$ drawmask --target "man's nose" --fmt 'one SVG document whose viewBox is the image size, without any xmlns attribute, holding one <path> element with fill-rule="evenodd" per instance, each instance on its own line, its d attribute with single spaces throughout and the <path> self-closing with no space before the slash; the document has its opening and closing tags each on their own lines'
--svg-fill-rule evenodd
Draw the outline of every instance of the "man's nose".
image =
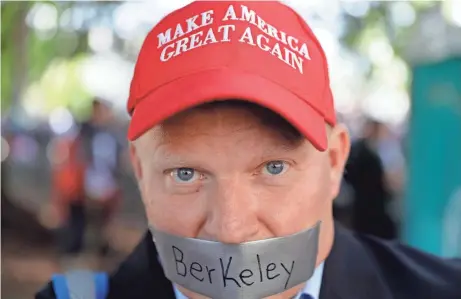
<svg viewBox="0 0 461 299">
<path fill-rule="evenodd" d="M 258 233 L 259 225 L 257 214 L 257 200 L 256 195 L 251 189 L 247 180 L 245 182 L 236 176 L 235 178 L 223 180 L 214 188 L 214 192 L 210 192 L 210 198 L 208 198 L 208 213 L 206 222 L 204 228 L 205 234 L 214 240 L 225 243 L 236 244 L 248 241 L 254 240 Z"/>
</svg>

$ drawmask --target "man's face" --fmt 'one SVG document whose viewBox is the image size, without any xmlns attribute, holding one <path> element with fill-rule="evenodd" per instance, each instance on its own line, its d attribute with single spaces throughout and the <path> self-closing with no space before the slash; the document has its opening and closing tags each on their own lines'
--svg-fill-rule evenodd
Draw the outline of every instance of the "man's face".
<svg viewBox="0 0 461 299">
<path fill-rule="evenodd" d="M 273 129 L 264 125 L 249 111 L 237 108 L 222 108 L 213 110 L 196 109 L 176 116 L 142 136 L 132 149 L 133 162 L 149 222 L 160 230 L 180 236 L 211 240 L 227 243 L 238 243 L 289 235 L 313 226 L 319 220 L 323 221 L 319 248 L 318 263 L 324 260 L 330 250 L 332 239 L 332 199 L 336 196 L 344 162 L 348 152 L 319 152 L 306 140 L 294 144 Z M 295 295 L 299 288 L 287 292 L 274 298 L 284 298 Z M 201 298 L 186 290 L 182 290 L 189 298 Z"/>
</svg>

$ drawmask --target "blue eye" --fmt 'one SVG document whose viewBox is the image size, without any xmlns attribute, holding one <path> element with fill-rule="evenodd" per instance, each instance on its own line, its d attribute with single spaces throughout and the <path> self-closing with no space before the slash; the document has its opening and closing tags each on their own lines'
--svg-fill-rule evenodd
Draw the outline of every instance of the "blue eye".
<svg viewBox="0 0 461 299">
<path fill-rule="evenodd" d="M 186 183 L 195 181 L 199 176 L 195 170 L 191 168 L 177 168 L 172 171 L 172 175 L 175 180 L 176 181 L 180 183 Z"/>
<path fill-rule="evenodd" d="M 282 173 L 286 170 L 287 166 L 285 162 L 283 161 L 270 161 L 272 162 L 268 162 L 264 167 L 263 172 L 264 172 L 269 175 L 273 176 L 278 175 Z"/>
</svg>

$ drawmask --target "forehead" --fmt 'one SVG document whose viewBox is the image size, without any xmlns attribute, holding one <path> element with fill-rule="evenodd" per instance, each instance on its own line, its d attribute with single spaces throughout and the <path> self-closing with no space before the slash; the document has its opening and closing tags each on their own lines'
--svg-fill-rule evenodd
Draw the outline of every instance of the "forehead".
<svg viewBox="0 0 461 299">
<path fill-rule="evenodd" d="M 272 112 L 257 111 L 243 107 L 225 106 L 218 106 L 207 109 L 195 108 L 179 114 L 157 126 L 141 138 L 150 149 L 160 147 L 164 150 L 181 151 L 191 146 L 222 148 L 236 146 L 248 149 L 256 148 L 268 150 L 275 149 L 289 149 L 298 148 L 307 141 L 302 137 L 297 135 L 279 116 L 274 116 Z"/>
<path fill-rule="evenodd" d="M 218 108 L 213 108 L 205 109 L 197 108 L 189 110 L 174 116 L 162 123 L 157 129 L 163 131 L 164 134 L 168 134 L 172 136 L 182 134 L 187 135 L 191 134 L 196 135 L 207 135 L 212 132 L 216 135 L 222 135 L 226 133 L 255 129 L 261 129 L 260 121 L 247 109 L 232 107 L 222 107 Z"/>
</svg>

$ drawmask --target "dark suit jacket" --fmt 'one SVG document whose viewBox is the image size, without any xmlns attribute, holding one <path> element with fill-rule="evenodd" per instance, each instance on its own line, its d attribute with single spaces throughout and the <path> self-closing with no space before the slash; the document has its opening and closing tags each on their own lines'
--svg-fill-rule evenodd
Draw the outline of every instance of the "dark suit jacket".
<svg viewBox="0 0 461 299">
<path fill-rule="evenodd" d="M 381 240 L 373 237 L 357 235 L 337 225 L 334 244 L 331 252 L 325 263 L 320 299 L 461 299 L 461 259 L 444 260 L 400 244 L 395 242 Z M 164 275 L 161 267 L 158 262 L 157 253 L 150 234 L 146 233 L 145 237 L 132 253 L 120 266 L 110 279 L 110 290 L 108 299 L 175 299 L 172 284 Z M 36 299 L 51 299 L 56 297 L 49 283 L 43 290 L 36 295 Z"/>
</svg>

